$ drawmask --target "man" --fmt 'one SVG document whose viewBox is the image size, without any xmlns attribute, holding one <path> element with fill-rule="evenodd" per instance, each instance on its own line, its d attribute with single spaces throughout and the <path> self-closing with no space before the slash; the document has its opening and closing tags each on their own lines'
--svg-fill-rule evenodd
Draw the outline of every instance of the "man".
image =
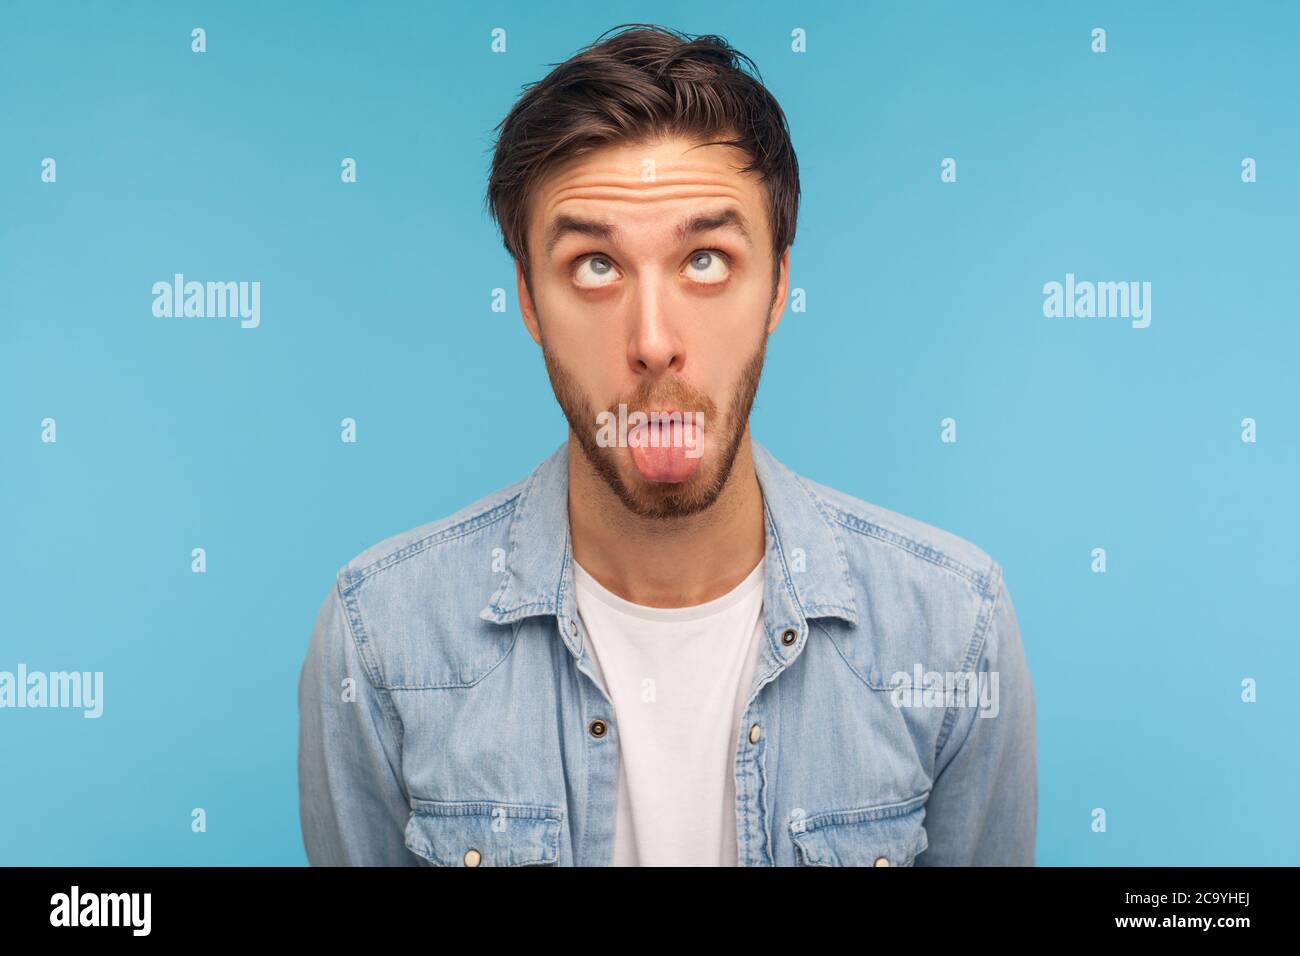
<svg viewBox="0 0 1300 956">
<path fill-rule="evenodd" d="M 524 479 L 444 519 L 383 541 L 343 566 L 319 613 L 299 685 L 301 816 L 311 864 L 502 865 L 794 865 L 1033 864 L 1037 802 L 1035 703 L 1015 615 L 1000 566 L 970 542 L 796 476 L 749 436 L 748 419 L 768 341 L 784 309 L 799 193 L 797 163 L 781 108 L 722 40 L 633 25 L 579 53 L 525 93 L 501 125 L 487 193 L 514 262 L 522 317 L 542 356 L 569 427 L 568 441 Z"/>
</svg>

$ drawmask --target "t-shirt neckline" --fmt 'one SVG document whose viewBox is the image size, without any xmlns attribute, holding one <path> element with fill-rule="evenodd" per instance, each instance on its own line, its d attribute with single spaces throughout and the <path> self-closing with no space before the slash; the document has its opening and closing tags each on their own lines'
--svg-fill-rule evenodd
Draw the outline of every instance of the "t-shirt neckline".
<svg viewBox="0 0 1300 956">
<path fill-rule="evenodd" d="M 649 607 L 631 602 L 610 591 L 602 585 L 574 560 L 573 565 L 576 588 L 618 613 L 648 621 L 675 622 L 697 621 L 723 613 L 745 599 L 762 586 L 765 559 L 761 557 L 758 563 L 745 578 L 732 589 L 719 597 L 700 604 L 674 608 Z"/>
</svg>

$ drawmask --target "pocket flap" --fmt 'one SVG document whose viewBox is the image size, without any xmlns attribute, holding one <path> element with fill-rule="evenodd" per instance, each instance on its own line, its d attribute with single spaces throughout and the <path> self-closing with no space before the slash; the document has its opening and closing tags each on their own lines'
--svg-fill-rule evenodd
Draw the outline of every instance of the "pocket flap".
<svg viewBox="0 0 1300 956">
<path fill-rule="evenodd" d="M 790 831 L 805 866 L 911 866 L 915 858 L 928 847 L 928 839 L 923 823 L 927 793 L 901 803 L 880 806 L 827 811 L 791 820 Z"/>
<path fill-rule="evenodd" d="M 519 866 L 556 864 L 558 857 L 558 844 L 563 811 L 554 807 L 488 802 L 451 802 L 415 801 L 405 832 L 405 844 L 413 852 L 435 866 Z"/>
</svg>

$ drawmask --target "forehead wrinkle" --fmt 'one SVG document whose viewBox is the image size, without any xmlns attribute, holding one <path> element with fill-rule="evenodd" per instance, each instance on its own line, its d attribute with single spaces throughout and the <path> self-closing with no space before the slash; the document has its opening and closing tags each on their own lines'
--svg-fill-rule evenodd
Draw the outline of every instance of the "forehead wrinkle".
<svg viewBox="0 0 1300 956">
<path fill-rule="evenodd" d="M 600 200 L 640 204 L 696 198 L 707 196 L 719 200 L 720 206 L 693 211 L 673 227 L 673 236 L 680 242 L 693 233 L 704 231 L 715 220 L 723 220 L 711 228 L 733 228 L 752 246 L 751 225 L 743 211 L 745 197 L 742 191 L 724 183 L 709 184 L 693 182 L 622 185 L 605 182 L 598 184 L 574 184 L 558 188 L 547 202 L 548 209 L 553 212 L 567 202 L 586 200 Z M 543 254 L 550 254 L 556 244 L 568 233 L 576 232 L 614 242 L 621 231 L 618 224 L 601 215 L 575 214 L 557 213 L 543 231 Z"/>
</svg>

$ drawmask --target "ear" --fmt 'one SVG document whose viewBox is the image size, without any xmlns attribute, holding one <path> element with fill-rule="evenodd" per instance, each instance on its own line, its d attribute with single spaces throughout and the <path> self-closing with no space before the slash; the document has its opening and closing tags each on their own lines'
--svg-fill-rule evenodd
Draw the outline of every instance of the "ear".
<svg viewBox="0 0 1300 956">
<path fill-rule="evenodd" d="M 522 265 L 518 259 L 515 260 L 517 293 L 522 318 L 529 333 L 535 342 L 540 346 L 540 328 L 533 302 L 526 283 Z"/>
<path fill-rule="evenodd" d="M 779 274 L 767 325 L 767 334 L 771 334 L 778 325 L 784 311 L 787 299 L 788 289 L 788 274 L 789 246 L 787 246 L 779 262 Z"/>
</svg>

